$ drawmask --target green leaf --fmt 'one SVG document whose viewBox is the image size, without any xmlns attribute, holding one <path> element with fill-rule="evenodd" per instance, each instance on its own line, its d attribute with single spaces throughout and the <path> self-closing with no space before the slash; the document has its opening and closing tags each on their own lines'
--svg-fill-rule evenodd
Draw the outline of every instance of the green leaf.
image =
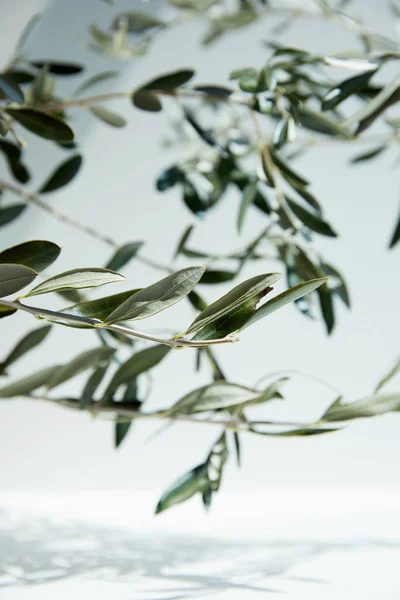
<svg viewBox="0 0 400 600">
<path fill-rule="evenodd" d="M 25 128 L 35 134 L 43 138 L 58 142 L 72 142 L 74 139 L 74 134 L 71 128 L 64 122 L 60 119 L 30 108 L 13 109 L 7 108 L 5 111 L 14 119 L 20 123 Z"/>
<path fill-rule="evenodd" d="M 97 117 L 102 121 L 107 124 L 113 127 L 120 128 L 126 126 L 126 121 L 123 117 L 116 113 L 105 108 L 106 107 L 92 105 L 89 110 Z"/>
<path fill-rule="evenodd" d="M 219 489 L 221 484 L 223 469 L 227 461 L 229 453 L 227 443 L 226 432 L 224 431 L 213 446 L 206 461 L 207 467 L 207 475 L 210 482 L 210 487 L 212 492 L 217 492 Z M 208 505 L 210 504 L 211 498 L 209 499 Z"/>
<path fill-rule="evenodd" d="M 315 290 L 327 281 L 327 278 L 320 278 L 301 283 L 285 291 L 268 301 L 255 311 L 242 328 L 244 329 L 258 321 L 260 319 L 265 317 L 289 303 L 294 301 Z"/>
<path fill-rule="evenodd" d="M 37 61 L 31 61 L 31 64 L 40 69 L 42 69 L 45 65 L 48 69 L 48 72 L 56 75 L 65 76 L 74 75 L 82 72 L 84 68 L 82 65 L 75 63 L 65 63 L 61 61 L 56 61 L 41 60 Z"/>
<path fill-rule="evenodd" d="M 67 271 L 51 277 L 31 290 L 26 297 L 68 289 L 80 289 L 96 287 L 110 283 L 117 282 L 124 280 L 124 276 L 109 270 L 100 268 L 80 268 Z"/>
<path fill-rule="evenodd" d="M 18 311 L 15 309 L 0 305 L 0 319 L 10 316 Z"/>
<path fill-rule="evenodd" d="M 4 208 L 0 208 L 0 226 L 7 225 L 20 216 L 23 211 L 27 208 L 25 204 L 19 203 L 15 204 L 12 204 Z"/>
<path fill-rule="evenodd" d="M 81 168 L 82 162 L 82 156 L 78 154 L 69 158 L 56 168 L 56 169 L 39 189 L 38 193 L 42 194 L 52 192 L 69 184 L 75 177 Z"/>
<path fill-rule="evenodd" d="M 7 160 L 8 166 L 11 171 L 13 175 L 19 182 L 23 183 L 27 183 L 30 179 L 30 175 L 29 171 L 20 159 L 22 154 L 20 148 L 14 144 L 4 140 L 0 140 L 0 150 L 3 154 Z"/>
<path fill-rule="evenodd" d="M 186 228 L 179 241 L 173 258 L 175 259 L 181 252 L 184 249 L 187 242 L 192 233 L 194 227 L 195 226 L 191 225 Z"/>
<path fill-rule="evenodd" d="M 48 390 L 52 389 L 81 373 L 89 369 L 94 368 L 103 363 L 107 363 L 115 352 L 114 348 L 104 346 L 100 346 L 83 352 L 67 363 L 58 367 L 46 384 Z"/>
<path fill-rule="evenodd" d="M 128 433 L 130 428 L 131 428 L 132 422 L 133 421 L 124 421 L 122 422 L 117 422 L 115 425 L 115 432 L 114 443 L 116 448 L 118 448 L 121 444 Z"/>
<path fill-rule="evenodd" d="M 36 372 L 26 377 L 8 385 L 0 389 L 0 398 L 9 398 L 19 396 L 25 396 L 29 394 L 33 391 L 43 386 L 48 382 L 59 367 L 59 365 L 55 365 Z"/>
<path fill-rule="evenodd" d="M 236 272 L 226 270 L 210 269 L 208 268 L 205 272 L 201 280 L 201 284 L 217 284 L 226 282 L 231 280 L 235 278 Z"/>
<path fill-rule="evenodd" d="M 246 186 L 244 190 L 239 210 L 238 217 L 237 227 L 239 232 L 241 232 L 248 207 L 254 202 L 257 192 L 257 181 L 250 181 Z"/>
<path fill-rule="evenodd" d="M 156 27 L 165 27 L 166 23 L 156 18 L 150 14 L 143 13 L 139 12 L 125 12 L 116 16 L 112 24 L 112 29 L 118 29 L 122 19 L 126 23 L 127 29 L 129 33 L 140 33 Z"/>
<path fill-rule="evenodd" d="M 183 179 L 183 174 L 181 170 L 178 166 L 174 165 L 166 169 L 160 173 L 156 180 L 156 187 L 158 191 L 163 192 L 173 187 L 180 181 Z"/>
<path fill-rule="evenodd" d="M 195 71 L 191 69 L 183 69 L 168 73 L 160 76 L 141 86 L 141 90 L 169 90 L 174 89 L 181 86 L 185 84 L 190 80 L 191 80 L 195 73 Z"/>
<path fill-rule="evenodd" d="M 269 432 L 259 431 L 253 427 L 249 430 L 254 434 L 261 435 L 271 437 L 301 437 L 318 435 L 338 431 L 340 431 L 340 428 L 326 427 L 316 427 L 309 426 L 301 428 L 286 431 L 274 432 Z"/>
<path fill-rule="evenodd" d="M 80 302 L 72 306 L 65 308 L 60 312 L 70 315 L 91 318 L 96 318 L 103 321 L 107 318 L 107 316 L 133 295 L 137 293 L 141 289 L 134 289 L 128 291 L 90 301 Z M 83 325 L 82 327 L 88 327 Z"/>
<path fill-rule="evenodd" d="M 296 114 L 301 125 L 306 128 L 321 134 L 340 137 L 344 139 L 353 139 L 353 136 L 350 131 L 346 128 L 347 122 L 343 124 L 336 121 L 322 113 L 317 112 L 304 105 L 296 106 Z"/>
<path fill-rule="evenodd" d="M 377 394 L 367 397 L 355 402 L 347 404 L 343 404 L 341 397 L 331 405 L 321 419 L 322 422 L 339 422 L 354 419 L 372 417 L 385 414 L 389 412 L 396 412 L 400 410 L 400 393 L 394 393 L 390 394 Z"/>
<path fill-rule="evenodd" d="M 357 133 L 358 134 L 365 130 L 388 106 L 400 100 L 400 77 L 397 77 L 386 85 L 373 99 L 366 103 L 344 123 L 347 125 L 357 122 L 359 122 Z"/>
<path fill-rule="evenodd" d="M 131 259 L 135 257 L 138 252 L 144 244 L 144 242 L 140 241 L 125 244 L 117 249 L 113 256 L 107 264 L 106 268 L 114 271 L 118 271 L 126 265 Z"/>
<path fill-rule="evenodd" d="M 400 238 L 400 214 L 393 233 L 390 241 L 389 246 L 390 250 L 392 248 L 399 242 Z M 1 216 L 1 211 L 0 214 Z"/>
<path fill-rule="evenodd" d="M 373 149 L 366 152 L 364 152 L 355 156 L 350 159 L 350 163 L 353 164 L 358 164 L 372 159 L 379 155 L 388 148 L 386 147 L 388 146 L 380 146 L 378 147 Z"/>
<path fill-rule="evenodd" d="M 41 272 L 53 263 L 58 257 L 62 249 L 57 245 L 51 242 L 43 240 L 35 240 L 17 245 L 0 252 L 0 263 L 8 263 L 21 264 L 30 268 L 37 272 Z"/>
<path fill-rule="evenodd" d="M 255 298 L 272 284 L 280 279 L 283 275 L 275 273 L 270 274 L 264 274 L 253 277 L 243 282 L 234 288 L 220 299 L 210 305 L 201 312 L 192 323 L 183 335 L 195 333 L 224 316 L 246 304 L 250 300 Z"/>
<path fill-rule="evenodd" d="M 120 385 L 127 383 L 131 379 L 136 378 L 143 373 L 153 368 L 163 360 L 170 350 L 170 347 L 163 345 L 156 345 L 136 353 L 120 366 L 111 380 L 107 388 L 101 401 L 104 404 L 112 400 L 113 396 Z"/>
<path fill-rule="evenodd" d="M 331 291 L 326 284 L 318 290 L 318 294 L 320 306 L 323 318 L 326 326 L 327 332 L 329 334 L 332 332 L 335 324 L 335 319 L 333 303 Z"/>
<path fill-rule="evenodd" d="M 12 364 L 25 354 L 41 343 L 48 335 L 51 329 L 51 325 L 46 325 L 30 332 L 20 340 L 2 363 L 0 363 L 0 374 L 5 371 L 8 366 Z"/>
<path fill-rule="evenodd" d="M 91 373 L 83 389 L 82 394 L 80 400 L 80 404 L 81 408 L 85 408 L 88 404 L 94 400 L 94 395 L 99 386 L 102 381 L 109 366 L 109 363 L 98 366 L 92 373 Z"/>
<path fill-rule="evenodd" d="M 17 292 L 31 283 L 36 278 L 37 274 L 35 271 L 30 268 L 23 265 L 3 263 L 5 264 L 0 264 L 0 298 Z"/>
<path fill-rule="evenodd" d="M 71 96 L 78 96 L 92 87 L 98 84 L 115 77 L 119 75 L 119 71 L 105 71 L 91 77 L 81 84 L 74 92 Z"/>
<path fill-rule="evenodd" d="M 207 474 L 207 467 L 204 463 L 190 471 L 173 483 L 162 496 L 156 507 L 155 513 L 158 514 L 176 504 L 181 503 L 187 500 L 197 493 L 202 492 L 209 486 L 209 482 Z"/>
<path fill-rule="evenodd" d="M 399 359 L 392 368 L 378 383 L 375 389 L 375 393 L 379 391 L 397 375 L 400 373 L 400 359 Z"/>
<path fill-rule="evenodd" d="M 309 181 L 302 176 L 294 170 L 284 158 L 276 151 L 272 148 L 268 148 L 272 159 L 276 166 L 284 177 L 286 176 L 290 177 L 290 180 L 298 187 L 303 188 L 309 185 Z"/>
<path fill-rule="evenodd" d="M 263 398 L 264 392 L 224 381 L 217 381 L 213 383 L 194 390 L 185 395 L 166 411 L 168 415 L 187 414 L 191 414 L 213 410 L 230 409 L 234 407 L 243 406 L 247 404 Z"/>
<path fill-rule="evenodd" d="M 110 323 L 121 321 L 147 318 L 168 308 L 181 300 L 188 295 L 199 281 L 204 273 L 206 267 L 189 267 L 176 272 L 166 277 L 152 285 L 143 289 L 125 301 L 108 316 L 105 322 Z"/>
<path fill-rule="evenodd" d="M 332 110 L 338 106 L 339 104 L 352 95 L 361 90 L 365 87 L 373 75 L 377 72 L 377 68 L 366 71 L 360 74 L 347 79 L 343 81 L 333 88 L 328 91 L 322 101 L 322 111 Z"/>
<path fill-rule="evenodd" d="M 158 112 L 162 110 L 162 105 L 160 101 L 155 94 L 143 90 L 139 90 L 134 92 L 132 96 L 132 101 L 135 106 L 140 109 L 151 112 Z"/>
<path fill-rule="evenodd" d="M 333 277 L 335 281 L 333 286 L 330 286 L 333 292 L 339 296 L 345 305 L 349 308 L 351 308 L 351 304 L 349 291 L 346 283 L 344 279 L 337 269 L 331 265 L 326 263 L 322 263 L 321 266 L 326 274 L 327 275 Z"/>
<path fill-rule="evenodd" d="M 331 237 L 337 237 L 336 233 L 327 222 L 322 219 L 318 216 L 313 214 L 304 208 L 300 205 L 288 198 L 286 198 L 287 202 L 289 206 L 292 211 L 296 216 L 305 226 L 319 234 Z"/>
<path fill-rule="evenodd" d="M 4 96 L 10 100 L 19 104 L 24 104 L 25 100 L 23 92 L 16 81 L 8 75 L 4 74 L 0 74 L 0 91 Z"/>
</svg>

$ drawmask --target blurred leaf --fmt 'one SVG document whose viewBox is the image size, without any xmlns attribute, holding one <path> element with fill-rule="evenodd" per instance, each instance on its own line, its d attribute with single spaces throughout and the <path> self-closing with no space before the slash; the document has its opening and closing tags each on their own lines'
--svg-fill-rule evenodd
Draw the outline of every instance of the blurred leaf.
<svg viewBox="0 0 400 600">
<path fill-rule="evenodd" d="M 6 158 L 8 165 L 12 173 L 17 180 L 21 183 L 27 183 L 30 179 L 30 175 L 29 171 L 26 167 L 21 160 L 21 150 L 15 145 L 9 142 L 4 140 L 0 140 L 0 150 Z"/>
<path fill-rule="evenodd" d="M 161 102 L 155 94 L 142 90 L 138 90 L 133 93 L 132 97 L 132 101 L 135 106 L 140 109 L 151 112 L 158 112 L 162 110 L 162 106 Z"/>
<path fill-rule="evenodd" d="M 189 267 L 176 272 L 166 277 L 152 285 L 143 289 L 125 301 L 108 316 L 105 323 L 113 323 L 117 321 L 122 321 L 147 318 L 168 308 L 183 299 L 195 286 L 201 278 L 206 267 Z"/>
<path fill-rule="evenodd" d="M 192 305 L 195 309 L 195 310 L 202 311 L 207 307 L 207 303 L 205 301 L 198 293 L 193 290 L 188 294 L 188 299 Z"/>
<path fill-rule="evenodd" d="M 156 507 L 155 513 L 158 514 L 176 504 L 186 501 L 198 492 L 203 492 L 209 485 L 207 474 L 207 466 L 203 464 L 195 468 L 176 481 L 162 496 Z"/>
<path fill-rule="evenodd" d="M 114 254 L 110 261 L 106 264 L 106 268 L 114 271 L 118 271 L 126 265 L 130 260 L 136 256 L 138 252 L 144 244 L 144 242 L 140 241 L 126 244 L 120 246 Z"/>
<path fill-rule="evenodd" d="M 350 159 L 350 163 L 352 164 L 356 164 L 367 161 L 374 158 L 379 155 L 388 148 L 386 147 L 388 146 L 380 146 L 378 147 L 373 149 L 366 152 L 364 152 L 355 156 Z"/>
<path fill-rule="evenodd" d="M 113 71 L 105 71 L 91 77 L 84 82 L 73 92 L 72 96 L 78 96 L 92 87 L 98 84 L 118 76 L 120 71 L 111 70 Z"/>
<path fill-rule="evenodd" d="M 93 399 L 95 393 L 102 381 L 109 366 L 109 363 L 102 365 L 97 367 L 90 375 L 83 389 L 82 394 L 80 400 L 80 404 L 81 408 L 85 408 Z"/>
<path fill-rule="evenodd" d="M 349 293 L 348 288 L 344 279 L 337 269 L 331 265 L 326 263 L 322 263 L 321 266 L 326 274 L 336 279 L 337 283 L 332 288 L 333 292 L 337 294 L 348 308 L 351 308 L 350 296 Z"/>
<path fill-rule="evenodd" d="M 334 311 L 332 297 L 332 293 L 327 285 L 323 285 L 318 291 L 319 301 L 322 314 L 327 329 L 327 333 L 330 334 L 333 330 L 335 322 Z"/>
<path fill-rule="evenodd" d="M 288 198 L 286 198 L 288 204 L 290 208 L 296 216 L 305 226 L 319 234 L 331 237 L 337 237 L 337 235 L 328 223 L 317 216 L 313 214 L 301 206 Z"/>
<path fill-rule="evenodd" d="M 112 29 L 118 29 L 121 18 L 126 22 L 128 31 L 130 33 L 140 33 L 156 27 L 162 27 L 166 26 L 166 23 L 154 17 L 150 14 L 143 13 L 139 12 L 124 12 L 116 16 L 112 24 Z"/>
<path fill-rule="evenodd" d="M 171 90 L 176 88 L 182 86 L 192 79 L 195 73 L 195 71 L 191 69 L 183 69 L 168 73 L 167 73 L 156 78 L 141 86 L 140 90 Z"/>
<path fill-rule="evenodd" d="M 353 137 L 350 131 L 346 130 L 347 121 L 345 124 L 339 123 L 331 118 L 327 117 L 325 114 L 314 111 L 305 105 L 297 106 L 297 114 L 300 124 L 304 127 L 315 132 L 327 135 L 340 137 L 346 139 L 350 139 Z"/>
<path fill-rule="evenodd" d="M 221 147 L 216 141 L 211 133 L 207 130 L 202 127 L 194 116 L 193 112 L 183 106 L 183 112 L 185 117 L 187 121 L 205 143 L 215 149 L 224 154 L 226 153 L 224 148 Z"/>
<path fill-rule="evenodd" d="M 212 492 L 217 492 L 220 488 L 222 478 L 223 470 L 228 458 L 228 449 L 226 437 L 226 432 L 224 431 L 213 446 L 207 459 L 207 473 Z"/>
<path fill-rule="evenodd" d="M 17 245 L 0 252 L 0 263 L 8 263 L 21 264 L 31 268 L 36 272 L 40 272 L 52 264 L 58 257 L 61 251 L 60 247 L 54 243 L 42 240 L 35 240 Z"/>
<path fill-rule="evenodd" d="M 210 85 L 197 85 L 193 87 L 197 91 L 202 92 L 208 96 L 218 98 L 226 98 L 230 96 L 233 92 L 233 90 L 224 86 Z M 212 101 L 212 98 L 208 98 L 209 101 Z"/>
<path fill-rule="evenodd" d="M 400 77 L 397 77 L 390 82 L 368 102 L 364 103 L 362 107 L 346 121 L 346 125 L 358 122 L 359 124 L 356 134 L 358 135 L 371 125 L 376 118 L 390 105 L 400 101 Z"/>
<path fill-rule="evenodd" d="M 280 171 L 283 176 L 289 176 L 292 181 L 299 187 L 303 188 L 309 185 L 309 181 L 302 176 L 293 169 L 289 164 L 277 151 L 270 147 L 269 151 L 272 159 L 276 166 Z"/>
<path fill-rule="evenodd" d="M 13 78 L 6 74 L 0 74 L 0 92 L 8 99 L 19 104 L 23 104 L 25 100 L 23 92 L 19 86 Z"/>
<path fill-rule="evenodd" d="M 21 339 L 0 365 L 0 374 L 6 370 L 8 366 L 12 364 L 43 341 L 51 330 L 51 325 L 46 325 L 30 332 Z"/>
<path fill-rule="evenodd" d="M 209 205 L 201 199 L 195 187 L 190 181 L 186 180 L 183 185 L 183 199 L 185 204 L 189 209 L 193 213 L 200 218 L 209 207 Z"/>
<path fill-rule="evenodd" d="M 366 71 L 360 74 L 344 80 L 333 88 L 331 88 L 322 100 L 322 111 L 332 110 L 338 106 L 342 102 L 349 97 L 365 87 L 373 75 L 377 72 L 378 68 L 374 68 Z"/>
<path fill-rule="evenodd" d="M 247 304 L 249 300 L 256 298 L 274 283 L 280 279 L 282 275 L 275 273 L 270 274 L 264 274 L 253 277 L 241 283 L 221 298 L 207 307 L 199 314 L 186 331 L 185 334 L 195 333 L 235 310 Z"/>
<path fill-rule="evenodd" d="M 12 204 L 4 208 L 0 208 L 0 227 L 6 225 L 10 223 L 20 216 L 20 214 L 27 208 L 26 204 L 18 203 L 16 204 Z"/>
<path fill-rule="evenodd" d="M 10 316 L 15 313 L 17 312 L 17 310 L 5 306 L 1 306 L 0 304 L 0 319 Z"/>
<path fill-rule="evenodd" d="M 400 359 L 399 359 L 392 368 L 378 383 L 375 389 L 375 393 L 379 391 L 397 375 L 400 373 Z"/>
<path fill-rule="evenodd" d="M 237 227 L 239 232 L 241 232 L 247 210 L 250 205 L 254 202 L 256 196 L 257 190 L 257 181 L 252 181 L 247 184 L 244 190 L 239 210 L 238 217 Z"/>
<path fill-rule="evenodd" d="M 400 410 L 400 393 L 394 393 L 390 394 L 376 394 L 362 399 L 356 402 L 343 405 L 342 398 L 339 398 L 330 406 L 321 419 L 322 422 L 338 422 L 361 418 L 366 418 L 385 414 L 389 412 L 396 412 Z"/>
<path fill-rule="evenodd" d="M 241 449 L 240 440 L 238 432 L 234 431 L 233 434 L 235 451 L 236 455 L 237 466 L 240 467 L 241 465 Z"/>
<path fill-rule="evenodd" d="M 110 283 L 121 281 L 125 279 L 122 275 L 106 269 L 98 268 L 81 268 L 64 272 L 49 278 L 31 290 L 25 297 L 48 293 L 66 289 L 81 289 L 101 286 Z"/>
<path fill-rule="evenodd" d="M 204 274 L 201 280 L 201 284 L 214 284 L 223 283 L 231 280 L 235 278 L 236 272 L 224 270 L 211 269 L 207 269 Z"/>
<path fill-rule="evenodd" d="M 105 123 L 113 127 L 120 128 L 126 126 L 126 121 L 123 117 L 118 114 L 111 111 L 101 106 L 97 106 L 92 105 L 89 110 L 98 118 Z"/>
<path fill-rule="evenodd" d="M 8 70 L 5 74 L 7 77 L 11 79 L 16 83 L 20 85 L 31 83 L 34 79 L 34 75 L 28 72 L 21 69 L 13 69 L 15 68 Z"/>
<path fill-rule="evenodd" d="M 95 368 L 102 363 L 108 362 L 113 354 L 114 354 L 116 349 L 104 346 L 100 346 L 83 352 L 67 363 L 58 367 L 50 378 L 46 383 L 46 386 L 48 390 L 52 389 L 81 373 L 91 368 Z"/>
<path fill-rule="evenodd" d="M 286 431 L 274 432 L 270 432 L 260 431 L 253 427 L 249 430 L 253 433 L 260 435 L 271 437 L 298 437 L 311 436 L 323 434 L 338 431 L 340 431 L 340 428 L 326 427 L 315 427 L 307 426 L 307 427 L 290 430 Z"/>
<path fill-rule="evenodd" d="M 5 111 L 14 119 L 20 123 L 25 128 L 35 134 L 43 138 L 58 142 L 71 142 L 74 138 L 74 134 L 71 128 L 64 122 L 60 119 L 38 111 L 28 108 L 15 109 L 7 108 Z"/>
<path fill-rule="evenodd" d="M 52 192 L 63 187 L 71 182 L 79 172 L 82 164 L 82 156 L 78 154 L 69 158 L 56 168 L 44 184 L 39 188 L 38 193 L 42 194 Z"/>
<path fill-rule="evenodd" d="M 37 274 L 35 271 L 30 268 L 23 265 L 13 264 L 8 264 L 0 264 L 0 298 L 17 292 L 27 286 L 36 278 Z"/>
<path fill-rule="evenodd" d="M 183 174 L 179 167 L 174 165 L 166 169 L 160 173 L 156 180 L 156 187 L 158 191 L 163 192 L 171 188 L 177 184 L 183 178 Z"/>
<path fill-rule="evenodd" d="M 316 279 L 301 283 L 285 291 L 268 301 L 255 311 L 242 328 L 243 330 L 260 319 L 265 317 L 289 303 L 315 290 L 327 281 L 325 277 L 320 279 Z"/>
<path fill-rule="evenodd" d="M 67 307 L 60 312 L 71 315 L 92 318 L 96 318 L 102 321 L 106 319 L 108 315 L 112 312 L 125 301 L 140 290 L 140 288 L 127 291 L 117 294 L 97 299 L 90 301 L 80 302 L 72 306 Z"/>
<path fill-rule="evenodd" d="M 192 232 L 194 227 L 193 225 L 189 225 L 185 230 L 179 241 L 173 258 L 175 259 L 178 255 L 179 256 L 183 248 L 185 247 L 186 243 L 191 235 Z"/>
<path fill-rule="evenodd" d="M 264 392 L 227 382 L 223 381 L 217 381 L 211 384 L 198 388 L 187 394 L 166 411 L 168 415 L 191 414 L 213 410 L 221 410 L 244 405 L 255 400 L 258 400 L 263 397 Z"/>
<path fill-rule="evenodd" d="M 36 372 L 28 376 L 6 386 L 0 389 L 0 398 L 10 398 L 18 396 L 24 396 L 28 395 L 33 391 L 45 385 L 50 380 L 54 373 L 59 367 L 59 365 L 55 365 Z"/>
<path fill-rule="evenodd" d="M 117 449 L 121 444 L 128 433 L 130 428 L 131 428 L 132 422 L 133 421 L 124 421 L 122 422 L 117 422 L 115 423 L 115 427 L 114 444 Z"/>
<path fill-rule="evenodd" d="M 141 374 L 153 368 L 162 361 L 165 356 L 167 355 L 171 348 L 168 346 L 159 344 L 134 354 L 124 363 L 117 370 L 110 382 L 101 401 L 103 405 L 111 401 L 119 386 L 128 382 L 132 379 L 136 379 Z"/>
<path fill-rule="evenodd" d="M 390 250 L 392 248 L 399 242 L 400 238 L 400 215 L 399 217 L 395 227 L 389 246 Z M 0 225 L 1 223 L 1 210 L 0 212 Z"/>
<path fill-rule="evenodd" d="M 82 72 L 85 68 L 81 65 L 76 63 L 65 63 L 61 61 L 50 61 L 46 60 L 42 61 L 41 60 L 37 61 L 31 61 L 31 64 L 40 69 L 42 69 L 45 65 L 48 69 L 48 72 L 57 75 L 63 76 L 74 75 Z"/>
</svg>

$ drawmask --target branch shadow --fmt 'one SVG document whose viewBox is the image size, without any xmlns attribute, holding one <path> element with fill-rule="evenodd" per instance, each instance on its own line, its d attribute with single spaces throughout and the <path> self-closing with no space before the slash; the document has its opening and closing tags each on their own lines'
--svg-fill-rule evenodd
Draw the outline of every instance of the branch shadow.
<svg viewBox="0 0 400 600">
<path fill-rule="evenodd" d="M 316 578 L 296 577 L 290 574 L 294 567 L 328 552 L 337 551 L 349 552 L 356 549 L 399 548 L 400 544 L 382 541 L 371 540 L 337 543 L 306 540 L 255 542 L 232 542 L 205 538 L 164 535 L 138 536 L 122 530 L 78 522 L 54 523 L 44 519 L 40 519 L 11 523 L 6 514 L 0 512 L 0 522 L 7 525 L 2 526 L 0 549 L 0 587 L 32 586 L 75 577 L 82 577 L 104 581 L 132 582 L 135 586 L 135 600 L 145 600 L 150 592 L 152 600 L 181 600 L 233 590 L 282 593 L 281 585 L 282 579 L 317 585 L 330 583 Z"/>
</svg>

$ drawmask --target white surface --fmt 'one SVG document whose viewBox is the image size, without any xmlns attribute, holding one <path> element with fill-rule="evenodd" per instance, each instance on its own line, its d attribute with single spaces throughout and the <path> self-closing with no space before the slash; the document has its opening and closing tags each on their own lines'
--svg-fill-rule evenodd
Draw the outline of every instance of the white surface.
<svg viewBox="0 0 400 600">
<path fill-rule="evenodd" d="M 150 512 L 156 498 L 153 494 L 124 492 L 63 494 L 5 493 L 0 494 L 0 600 L 68 600 L 72 597 L 121 600 L 155 600 L 200 598 L 204 595 L 211 599 L 226 600 L 267 597 L 278 598 L 284 593 L 288 599 L 343 600 L 397 600 L 400 595 L 400 582 L 397 575 L 400 556 L 399 490 L 384 494 L 368 489 L 337 494 L 334 490 L 319 491 L 277 490 L 268 494 L 255 491 L 250 495 L 222 495 L 208 516 L 204 516 L 196 501 L 153 518 Z"/>
</svg>

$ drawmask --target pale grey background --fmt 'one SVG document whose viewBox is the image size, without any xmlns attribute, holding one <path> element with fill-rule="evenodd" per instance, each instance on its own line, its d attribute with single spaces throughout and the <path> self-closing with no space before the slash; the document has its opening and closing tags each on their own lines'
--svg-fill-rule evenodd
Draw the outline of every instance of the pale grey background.
<svg viewBox="0 0 400 600">
<path fill-rule="evenodd" d="M 264 374 L 281 369 L 297 369 L 330 380 L 351 400 L 367 395 L 398 355 L 399 249 L 387 252 L 387 243 L 398 209 L 398 173 L 391 167 L 396 155 L 393 151 L 366 166 L 349 169 L 346 160 L 357 149 L 336 142 L 311 153 L 297 164 L 313 182 L 313 189 L 322 202 L 332 225 L 340 232 L 340 240 L 318 239 L 317 244 L 326 257 L 341 269 L 350 283 L 353 306 L 351 314 L 339 306 L 337 327 L 332 337 L 327 338 L 322 326 L 304 319 L 290 306 L 244 333 L 241 343 L 217 351 L 229 378 L 250 386 Z M 154 497 L 180 473 L 201 461 L 216 433 L 201 426 L 175 426 L 150 443 L 145 442 L 155 425 L 139 423 L 119 451 L 113 449 L 111 424 L 63 409 L 20 400 L 0 404 L 0 452 L 3 456 L 0 483 L 2 489 L 110 489 L 153 490 Z M 68 189 L 48 198 L 58 209 L 104 231 L 121 241 L 148 240 L 146 254 L 156 259 L 169 260 L 180 232 L 193 220 L 174 190 L 162 196 L 154 189 L 154 174 L 174 160 L 174 153 L 162 149 L 159 140 L 169 132 L 167 116 L 146 114 L 133 109 L 128 102 L 114 102 L 113 107 L 128 117 L 129 126 L 117 131 L 74 112 L 74 125 L 84 148 L 85 166 L 79 178 Z M 226 497 L 242 489 L 301 488 L 370 488 L 393 489 L 399 485 L 400 416 L 392 415 L 352 425 L 342 433 L 314 438 L 273 440 L 243 437 L 244 462 L 240 471 L 230 464 L 221 494 Z M 121 76 L 113 85 L 116 90 L 129 90 L 155 74 L 185 66 L 197 68 L 197 82 L 223 81 L 234 67 L 262 65 L 266 55 L 260 40 L 268 38 L 269 23 L 265 20 L 204 50 L 199 43 L 204 24 L 195 21 L 160 35 L 145 58 L 122 64 L 96 56 L 82 47 L 90 21 L 105 26 L 116 11 L 99 0 L 53 0 L 27 46 L 33 58 L 74 58 L 88 64 L 87 74 L 122 66 Z M 105 264 L 110 250 L 32 208 L 15 224 L 1 230 L 1 248 L 29 239 L 52 239 L 64 247 L 56 269 Z M 195 246 L 210 244 L 215 250 L 228 251 L 249 241 L 264 224 L 258 212 L 250 216 L 241 239 L 233 235 L 239 198 L 231 195 L 201 223 L 196 222 Z M 172 354 L 156 371 L 156 382 L 149 406 L 170 404 L 186 391 L 208 380 L 206 371 L 193 378 L 194 355 L 189 352 Z M 15 374 L 55 361 L 67 360 L 79 351 L 96 343 L 93 334 L 58 327 L 45 345 L 15 367 Z M 353 37 L 342 29 L 310 20 L 299 23 L 284 39 L 290 45 L 305 46 L 317 52 L 332 52 L 357 45 Z M 333 398 L 329 392 L 304 379 L 291 388 L 291 403 L 270 410 L 265 414 L 304 419 L 318 415 Z M 6 62 L 10 44 L 31 14 L 46 2 L 1 0 L 0 45 L 2 61 Z M 66 154 L 44 142 L 33 140 L 27 154 L 34 167 L 33 189 Z M 373 27 L 396 36 L 390 15 L 377 0 L 355 2 Z M 28 315 L 1 321 L 1 353 L 5 353 L 23 330 L 36 324 Z M 191 318 L 188 306 L 181 304 L 159 318 L 153 326 L 179 328 Z M 133 261 L 126 273 L 130 288 L 153 282 L 159 275 Z M 274 263 L 249 267 L 246 274 L 277 269 Z M 225 292 L 224 286 L 203 289 L 209 300 Z M 118 10 L 138 5 L 134 1 L 118 0 Z M 72 80 L 64 84 L 67 91 L 77 84 Z M 65 389 L 78 389 L 79 381 Z"/>
</svg>

